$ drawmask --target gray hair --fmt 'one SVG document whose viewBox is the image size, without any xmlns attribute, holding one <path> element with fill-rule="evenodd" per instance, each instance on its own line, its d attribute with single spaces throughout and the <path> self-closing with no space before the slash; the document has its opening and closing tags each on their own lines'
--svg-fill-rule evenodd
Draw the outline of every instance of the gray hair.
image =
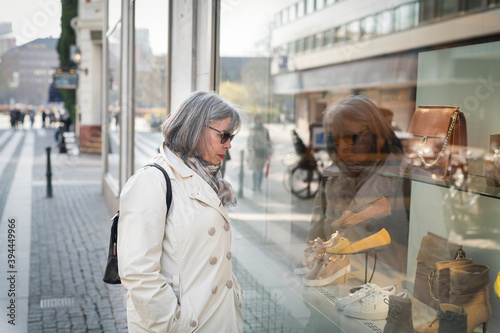
<svg viewBox="0 0 500 333">
<path fill-rule="evenodd" d="M 161 127 L 165 142 L 168 148 L 174 152 L 189 156 L 201 156 L 200 144 L 207 144 L 206 140 L 204 140 L 208 125 L 213 122 L 225 119 L 230 117 L 231 121 L 226 131 L 232 133 L 240 129 L 242 118 L 239 110 L 228 102 L 224 101 L 216 92 L 195 91 L 178 107 L 175 113 L 165 120 Z"/>
<path fill-rule="evenodd" d="M 371 100 L 364 96 L 358 95 L 354 95 L 338 101 L 324 111 L 323 124 L 326 136 L 332 136 L 326 140 L 331 140 L 337 133 L 341 132 L 344 127 L 344 120 L 348 120 L 363 124 L 367 127 L 370 132 L 376 136 L 376 152 L 389 152 L 396 146 L 399 151 L 402 148 L 393 130 L 384 117 L 382 112 Z M 334 148 L 332 145 L 330 148 Z"/>
</svg>

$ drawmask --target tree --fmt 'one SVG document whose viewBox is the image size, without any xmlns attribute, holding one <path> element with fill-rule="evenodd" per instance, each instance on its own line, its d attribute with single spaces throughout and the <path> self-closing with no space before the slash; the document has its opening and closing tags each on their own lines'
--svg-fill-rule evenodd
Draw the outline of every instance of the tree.
<svg viewBox="0 0 500 333">
<path fill-rule="evenodd" d="M 70 45 L 76 45 L 76 36 L 75 32 L 71 26 L 71 20 L 78 15 L 78 0 L 61 0 L 62 7 L 61 22 L 61 35 L 58 42 L 57 49 L 59 55 L 60 67 L 63 68 L 75 67 L 77 65 L 70 59 Z M 71 116 L 72 121 L 75 122 L 76 91 L 71 89 L 63 89 L 61 92 L 65 106 Z"/>
</svg>

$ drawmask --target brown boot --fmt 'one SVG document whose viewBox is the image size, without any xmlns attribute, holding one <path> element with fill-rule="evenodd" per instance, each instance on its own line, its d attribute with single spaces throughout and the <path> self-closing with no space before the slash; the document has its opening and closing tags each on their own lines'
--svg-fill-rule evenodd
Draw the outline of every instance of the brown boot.
<svg viewBox="0 0 500 333">
<path fill-rule="evenodd" d="M 489 298 L 490 281 L 489 276 L 489 267 L 484 265 L 474 264 L 450 269 L 450 303 L 463 307 L 468 315 L 467 328 L 467 332 L 472 332 L 478 325 L 483 324 L 483 332 L 487 331 L 488 322 L 492 315 L 492 310 Z"/>
<path fill-rule="evenodd" d="M 463 307 L 468 316 L 467 325 L 467 332 L 471 333 L 478 325 L 483 324 L 483 332 L 487 332 L 487 324 L 492 315 L 492 310 L 489 298 L 489 267 L 484 265 L 473 264 L 464 266 L 450 267 L 450 304 Z M 438 332 L 439 324 L 436 320 L 418 326 L 415 331 L 421 333 L 434 333 Z"/>
<path fill-rule="evenodd" d="M 436 262 L 437 280 L 437 294 L 435 295 L 440 303 L 450 303 L 450 269 L 463 266 L 470 265 L 474 262 L 469 258 L 460 259 L 448 261 Z M 436 292 L 436 290 L 433 291 Z"/>
<path fill-rule="evenodd" d="M 462 307 L 451 304 L 445 303 L 439 304 L 438 311 L 436 317 L 433 321 L 428 322 L 415 328 L 415 332 L 422 333 L 467 333 L 467 314 Z"/>
</svg>

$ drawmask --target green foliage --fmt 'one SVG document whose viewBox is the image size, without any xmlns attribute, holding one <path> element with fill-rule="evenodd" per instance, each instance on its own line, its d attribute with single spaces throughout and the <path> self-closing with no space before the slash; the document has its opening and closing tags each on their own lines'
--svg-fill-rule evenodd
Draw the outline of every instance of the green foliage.
<svg viewBox="0 0 500 333">
<path fill-rule="evenodd" d="M 61 0 L 62 7 L 61 22 L 61 35 L 58 42 L 57 49 L 60 61 L 60 67 L 74 67 L 75 65 L 70 58 L 70 45 L 76 44 L 76 35 L 70 23 L 72 18 L 76 17 L 78 14 L 78 0 Z M 75 90 L 63 90 L 61 92 L 64 102 L 66 108 L 70 114 L 73 122 L 75 121 L 75 114 L 76 94 Z"/>
</svg>

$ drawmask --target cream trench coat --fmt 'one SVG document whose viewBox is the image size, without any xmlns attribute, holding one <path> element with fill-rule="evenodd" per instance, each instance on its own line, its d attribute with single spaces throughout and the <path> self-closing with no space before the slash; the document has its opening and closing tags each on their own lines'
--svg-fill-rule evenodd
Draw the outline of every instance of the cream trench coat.
<svg viewBox="0 0 500 333">
<path fill-rule="evenodd" d="M 232 271 L 231 252 L 231 227 L 227 210 L 208 183 L 184 164 L 182 160 L 165 147 L 153 160 L 166 170 L 171 180 L 173 196 L 171 207 L 166 220 L 166 184 L 163 174 L 154 167 L 144 167 L 127 181 L 120 195 L 120 217 L 118 229 L 118 252 L 119 272 L 123 286 L 127 289 L 127 316 L 129 332 L 243 332 L 242 312 L 243 294 L 238 282 Z"/>
</svg>

